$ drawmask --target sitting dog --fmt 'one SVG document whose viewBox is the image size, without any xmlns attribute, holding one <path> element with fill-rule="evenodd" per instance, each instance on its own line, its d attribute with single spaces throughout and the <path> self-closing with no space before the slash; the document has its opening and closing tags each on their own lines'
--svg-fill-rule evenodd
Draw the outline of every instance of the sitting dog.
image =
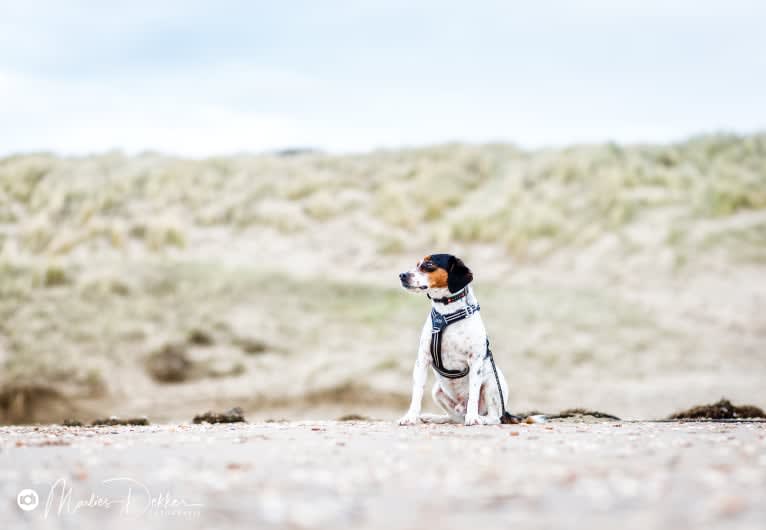
<svg viewBox="0 0 766 530">
<path fill-rule="evenodd" d="M 495 365 L 489 346 L 486 331 L 479 312 L 479 306 L 470 284 L 474 275 L 461 260 L 450 254 L 433 254 L 423 258 L 413 269 L 399 275 L 402 287 L 410 292 L 425 293 L 432 303 L 432 309 L 423 326 L 413 374 L 413 386 L 411 402 L 408 412 L 399 420 L 399 425 L 413 425 L 419 423 L 463 423 L 467 425 L 517 423 L 521 419 L 506 412 L 508 394 L 506 381 L 500 369 Z M 432 391 L 432 398 L 446 414 L 441 415 L 421 414 L 422 398 L 429 368 L 433 368 L 436 378 Z"/>
</svg>

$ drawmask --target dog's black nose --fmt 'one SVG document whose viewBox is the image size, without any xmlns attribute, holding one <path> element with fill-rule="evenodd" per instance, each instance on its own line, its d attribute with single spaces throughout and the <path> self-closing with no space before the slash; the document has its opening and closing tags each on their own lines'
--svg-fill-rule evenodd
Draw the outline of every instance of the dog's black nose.
<svg viewBox="0 0 766 530">
<path fill-rule="evenodd" d="M 407 273 L 403 272 L 404 273 L 400 273 L 399 276 L 400 280 L 403 281 L 406 279 L 407 275 Z"/>
</svg>

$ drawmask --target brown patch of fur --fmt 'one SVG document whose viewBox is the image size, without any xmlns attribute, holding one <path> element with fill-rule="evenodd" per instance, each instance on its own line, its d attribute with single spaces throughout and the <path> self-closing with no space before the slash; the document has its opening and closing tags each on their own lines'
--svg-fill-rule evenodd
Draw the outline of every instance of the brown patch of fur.
<svg viewBox="0 0 766 530">
<path fill-rule="evenodd" d="M 447 271 L 441 268 L 437 268 L 435 271 L 428 273 L 429 283 L 429 288 L 443 288 L 447 287 L 448 283 L 448 275 Z"/>
</svg>

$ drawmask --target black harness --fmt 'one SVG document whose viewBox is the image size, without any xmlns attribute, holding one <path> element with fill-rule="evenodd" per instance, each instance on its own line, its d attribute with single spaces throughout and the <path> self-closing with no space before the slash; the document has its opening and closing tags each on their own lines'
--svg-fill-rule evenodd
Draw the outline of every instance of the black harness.
<svg viewBox="0 0 766 530">
<path fill-rule="evenodd" d="M 451 379 L 457 379 L 466 376 L 469 372 L 468 368 L 461 370 L 451 370 L 444 367 L 441 355 L 441 344 L 443 333 L 447 326 L 453 323 L 464 319 L 479 311 L 481 306 L 469 304 L 467 307 L 456 312 L 444 315 L 432 309 L 431 313 L 432 329 L 430 351 L 433 363 L 433 368 L 442 376 Z"/>
<path fill-rule="evenodd" d="M 441 314 L 433 308 L 431 312 L 432 330 L 430 348 L 433 369 L 441 376 L 450 379 L 458 379 L 467 376 L 470 369 L 458 370 L 451 370 L 444 367 L 441 354 L 441 344 L 443 332 L 449 325 L 469 317 L 480 310 L 480 304 L 468 304 L 465 308 L 449 314 Z M 489 344 L 488 336 L 486 342 L 486 352 L 485 357 L 490 359 L 498 390 L 503 414 L 502 418 L 508 417 L 517 420 L 518 418 L 507 413 L 505 407 L 504 398 L 493 356 Z M 456 295 L 432 300 L 446 305 L 467 296 L 467 287 Z"/>
</svg>

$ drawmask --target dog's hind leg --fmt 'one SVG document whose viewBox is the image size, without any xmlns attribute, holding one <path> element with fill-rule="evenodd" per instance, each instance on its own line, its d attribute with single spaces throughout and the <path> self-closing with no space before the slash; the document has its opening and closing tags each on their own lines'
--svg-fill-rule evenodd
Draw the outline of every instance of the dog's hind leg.
<svg viewBox="0 0 766 530">
<path fill-rule="evenodd" d="M 447 413 L 443 415 L 427 414 L 420 415 L 421 420 L 426 423 L 457 423 L 462 424 L 465 417 L 457 412 L 458 407 L 458 403 L 445 393 L 437 381 L 434 385 L 432 391 L 432 398 L 440 408 Z"/>
</svg>

